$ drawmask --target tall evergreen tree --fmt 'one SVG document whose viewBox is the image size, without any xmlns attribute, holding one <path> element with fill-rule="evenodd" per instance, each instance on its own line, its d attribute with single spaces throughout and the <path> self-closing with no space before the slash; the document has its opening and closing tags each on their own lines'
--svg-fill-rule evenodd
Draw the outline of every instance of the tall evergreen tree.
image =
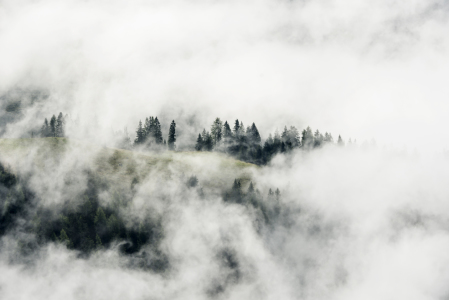
<svg viewBox="0 0 449 300">
<path fill-rule="evenodd" d="M 251 126 L 250 133 L 250 138 L 249 138 L 251 143 L 256 144 L 260 144 L 261 140 L 261 138 L 258 130 L 254 122 Z"/>
<path fill-rule="evenodd" d="M 154 137 L 156 144 L 161 144 L 163 143 L 163 139 L 162 135 L 161 126 L 159 121 L 157 117 L 155 117 L 154 122 Z M 175 131 L 176 124 L 175 124 L 173 120 L 171 125 L 170 128 L 171 131 L 172 127 L 171 127 L 173 124 L 173 136 L 174 140 L 173 141 L 173 145 L 176 140 Z M 170 132 L 169 135 L 170 137 Z M 169 143 L 170 145 L 170 142 Z"/>
<path fill-rule="evenodd" d="M 136 131 L 136 135 L 135 144 L 143 144 L 145 140 L 145 134 L 144 130 L 142 126 L 142 122 L 140 120 L 139 123 L 138 127 Z"/>
<path fill-rule="evenodd" d="M 236 119 L 233 130 L 234 131 L 234 135 L 237 139 L 238 138 L 240 131 L 240 123 L 238 119 Z"/>
<path fill-rule="evenodd" d="M 56 117 L 57 116 L 53 115 L 50 121 L 50 133 L 52 137 L 55 137 L 56 135 Z"/>
<path fill-rule="evenodd" d="M 50 131 L 48 121 L 46 117 L 43 125 L 41 128 L 41 137 L 48 137 L 50 135 Z"/>
<path fill-rule="evenodd" d="M 65 136 L 64 123 L 64 118 L 62 112 L 60 112 L 56 121 L 55 130 L 55 136 L 59 137 L 63 137 Z"/>
<path fill-rule="evenodd" d="M 210 151 L 212 151 L 213 147 L 213 141 L 212 136 L 208 133 L 210 132 L 206 132 L 204 136 L 203 137 L 203 150 Z"/>
<path fill-rule="evenodd" d="M 337 144 L 340 146 L 344 146 L 345 144 L 343 140 L 339 134 Z"/>
<path fill-rule="evenodd" d="M 227 121 L 226 120 L 223 126 L 223 138 L 226 139 L 230 139 L 232 136 L 232 131 Z"/>
<path fill-rule="evenodd" d="M 221 120 L 217 117 L 213 123 L 211 127 L 211 135 L 213 142 L 214 146 L 215 145 L 219 144 L 222 138 L 222 130 L 223 124 Z"/>
<path fill-rule="evenodd" d="M 201 151 L 203 147 L 203 140 L 201 134 L 199 134 L 197 140 L 195 147 L 195 148 L 197 151 Z"/>
<path fill-rule="evenodd" d="M 174 121 L 174 119 L 171 123 L 169 131 L 168 140 L 168 147 L 170 150 L 174 150 L 175 149 L 176 135 L 176 125 Z"/>
<path fill-rule="evenodd" d="M 314 143 L 314 137 L 312 131 L 313 130 L 309 127 L 308 127 L 302 131 L 302 139 L 301 143 L 303 148 L 307 149 L 311 149 L 313 147 Z"/>
</svg>

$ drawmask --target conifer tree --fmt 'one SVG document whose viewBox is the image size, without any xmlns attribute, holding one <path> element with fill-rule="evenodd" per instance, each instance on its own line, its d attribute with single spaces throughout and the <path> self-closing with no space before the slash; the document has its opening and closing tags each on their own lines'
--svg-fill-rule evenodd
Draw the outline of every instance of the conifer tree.
<svg viewBox="0 0 449 300">
<path fill-rule="evenodd" d="M 236 119 L 233 130 L 234 131 L 234 135 L 237 139 L 238 138 L 240 131 L 240 124 L 238 120 L 239 119 Z"/>
<path fill-rule="evenodd" d="M 64 118 L 62 112 L 60 112 L 56 121 L 55 132 L 55 136 L 60 137 L 64 137 L 65 133 L 64 126 Z"/>
<path fill-rule="evenodd" d="M 309 127 L 307 127 L 302 133 L 302 139 L 301 143 L 303 148 L 307 149 L 311 149 L 313 147 L 314 143 L 314 137 L 312 131 L 313 130 Z"/>
<path fill-rule="evenodd" d="M 294 126 L 290 126 L 290 129 L 288 133 L 288 142 L 290 147 L 295 148 L 300 146 L 300 139 L 298 130 Z"/>
<path fill-rule="evenodd" d="M 276 200 L 279 201 L 280 199 L 280 190 L 277 188 L 275 192 Z"/>
<path fill-rule="evenodd" d="M 155 117 L 154 122 L 154 139 L 156 143 L 157 144 L 161 144 L 163 143 L 163 139 L 162 135 L 161 126 L 159 121 L 157 117 Z M 176 125 L 173 120 L 171 125 L 174 125 L 173 130 L 173 139 L 174 137 L 173 143 L 173 147 L 176 140 L 175 133 L 175 127 Z M 172 128 L 172 126 L 170 126 L 170 131 Z M 170 137 L 170 132 L 169 135 Z M 169 143 L 170 145 L 170 142 Z"/>
<path fill-rule="evenodd" d="M 208 133 L 210 132 L 206 132 L 205 135 L 205 137 L 203 137 L 203 150 L 210 151 L 212 151 L 213 147 L 213 141 L 212 136 Z"/>
<path fill-rule="evenodd" d="M 211 135 L 213 142 L 214 146 L 215 145 L 219 144 L 222 138 L 222 130 L 223 124 L 221 120 L 217 117 L 213 123 L 211 127 Z"/>
<path fill-rule="evenodd" d="M 339 134 L 337 144 L 340 146 L 344 146 L 345 144 L 343 140 Z"/>
<path fill-rule="evenodd" d="M 101 239 L 97 233 L 96 238 L 96 245 L 97 249 L 101 249 L 102 247 L 102 243 Z"/>
<path fill-rule="evenodd" d="M 226 139 L 230 139 L 232 136 L 232 131 L 227 121 L 226 120 L 223 126 L 223 138 Z"/>
<path fill-rule="evenodd" d="M 136 131 L 136 135 L 135 144 L 142 144 L 144 142 L 145 138 L 145 134 L 142 126 L 142 122 L 140 120 L 139 123 L 138 127 Z"/>
<path fill-rule="evenodd" d="M 49 135 L 50 129 L 49 131 L 49 126 L 47 118 L 46 117 L 43 125 L 41 128 L 41 137 L 48 137 Z"/>
<path fill-rule="evenodd" d="M 254 193 L 255 190 L 254 189 L 253 183 L 251 181 L 248 189 L 248 192 L 249 194 Z"/>
<path fill-rule="evenodd" d="M 196 142 L 195 148 L 197 151 L 201 151 L 203 147 L 203 140 L 201 134 L 199 134 Z"/>
<path fill-rule="evenodd" d="M 61 229 L 59 239 L 60 242 L 64 244 L 69 248 L 71 248 L 73 246 L 72 243 L 69 238 L 65 230 L 63 229 Z"/>
<path fill-rule="evenodd" d="M 53 115 L 50 121 L 50 133 L 52 137 L 55 137 L 56 135 L 56 117 L 57 116 Z"/>
<path fill-rule="evenodd" d="M 320 130 L 316 130 L 316 131 L 314 135 L 314 147 L 320 147 L 322 144 L 324 139 L 323 135 L 318 131 Z"/>
<path fill-rule="evenodd" d="M 173 150 L 175 149 L 176 135 L 176 125 L 174 121 L 175 120 L 173 120 L 170 126 L 168 138 L 168 146 L 169 150 Z"/>
<path fill-rule="evenodd" d="M 251 126 L 251 142 L 256 144 L 260 144 L 261 140 L 261 138 L 258 130 L 254 122 Z"/>
<path fill-rule="evenodd" d="M 281 135 L 282 140 L 283 142 L 287 142 L 288 140 L 288 133 L 287 126 L 285 126 L 283 131 Z"/>
</svg>

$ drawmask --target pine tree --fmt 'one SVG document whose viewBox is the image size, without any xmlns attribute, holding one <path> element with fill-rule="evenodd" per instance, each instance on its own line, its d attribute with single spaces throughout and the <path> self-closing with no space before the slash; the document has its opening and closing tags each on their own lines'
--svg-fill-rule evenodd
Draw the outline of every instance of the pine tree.
<svg viewBox="0 0 449 300">
<path fill-rule="evenodd" d="M 43 125 L 41 128 L 41 137 L 48 137 L 50 132 L 49 127 L 48 121 L 46 117 Z"/>
<path fill-rule="evenodd" d="M 248 189 L 248 193 L 250 194 L 254 193 L 255 190 L 254 189 L 253 183 L 251 181 Z"/>
<path fill-rule="evenodd" d="M 175 149 L 176 135 L 176 125 L 174 121 L 175 120 L 173 120 L 170 126 L 168 138 L 168 146 L 169 150 L 173 150 Z"/>
<path fill-rule="evenodd" d="M 199 134 L 197 140 L 195 147 L 195 148 L 197 151 L 201 151 L 203 147 L 203 140 L 201 134 Z"/>
<path fill-rule="evenodd" d="M 232 131 L 227 121 L 226 120 L 223 126 L 223 137 L 226 141 L 226 139 L 230 139 L 232 136 Z"/>
<path fill-rule="evenodd" d="M 211 134 L 213 142 L 214 146 L 215 145 L 219 144 L 222 138 L 222 130 L 223 124 L 221 120 L 217 117 L 213 123 L 211 127 Z"/>
<path fill-rule="evenodd" d="M 261 140 L 261 138 L 258 130 L 254 122 L 251 126 L 251 142 L 256 144 L 260 144 Z"/>
<path fill-rule="evenodd" d="M 240 131 L 240 124 L 238 120 L 239 119 L 236 119 L 233 130 L 234 131 L 234 135 L 237 139 L 238 138 Z"/>
<path fill-rule="evenodd" d="M 277 188 L 275 192 L 276 200 L 279 201 L 280 199 L 280 190 Z"/>
<path fill-rule="evenodd" d="M 344 146 L 345 144 L 343 140 L 339 134 L 337 144 L 340 146 Z"/>
<path fill-rule="evenodd" d="M 322 144 L 324 139 L 323 135 L 318 131 L 320 130 L 316 130 L 316 131 L 314 135 L 314 147 L 320 147 Z"/>
<path fill-rule="evenodd" d="M 213 147 L 213 141 L 212 136 L 208 133 L 210 132 L 206 132 L 204 137 L 203 138 L 203 150 L 210 151 L 212 151 Z"/>
<path fill-rule="evenodd" d="M 163 143 L 163 139 L 160 122 L 159 121 L 157 117 L 155 117 L 154 122 L 154 138 L 157 145 L 158 143 L 158 145 Z M 173 125 L 174 125 L 173 130 L 173 139 L 174 137 L 173 143 L 173 147 L 176 140 L 175 133 L 175 127 L 176 125 L 173 120 L 171 125 Z M 170 131 L 172 128 L 170 125 Z M 169 134 L 170 136 L 170 133 Z M 170 145 L 170 142 L 169 143 Z"/>
<path fill-rule="evenodd" d="M 60 137 L 64 137 L 65 133 L 64 126 L 64 118 L 62 112 L 60 112 L 56 121 L 55 132 L 55 136 Z"/>
<path fill-rule="evenodd" d="M 145 140 L 145 135 L 144 131 L 142 127 L 142 123 L 140 120 L 139 123 L 138 127 L 136 131 L 136 135 L 135 144 L 143 144 Z"/>
<path fill-rule="evenodd" d="M 311 149 L 313 147 L 314 143 L 314 137 L 312 131 L 313 130 L 309 127 L 307 127 L 302 133 L 302 139 L 301 143 L 303 148 L 307 149 Z"/>
<path fill-rule="evenodd" d="M 296 148 L 300 146 L 300 142 L 299 131 L 294 126 L 290 126 L 290 129 L 288 133 L 288 140 L 289 146 L 293 147 L 291 148 Z"/>
<path fill-rule="evenodd" d="M 285 126 L 283 131 L 281 135 L 282 140 L 283 142 L 287 142 L 288 140 L 288 133 L 287 126 Z"/>
<path fill-rule="evenodd" d="M 50 121 L 50 135 L 53 137 L 57 136 L 56 135 L 56 117 L 57 116 L 53 115 Z"/>
<path fill-rule="evenodd" d="M 63 229 L 61 229 L 59 239 L 60 242 L 64 244 L 69 248 L 71 248 L 73 245 L 68 236 L 65 230 Z"/>
<path fill-rule="evenodd" d="M 100 206 L 97 210 L 97 211 L 96 215 L 94 219 L 94 223 L 98 225 L 102 225 L 106 224 L 106 216 L 104 212 Z"/>
<path fill-rule="evenodd" d="M 97 233 L 96 238 L 96 245 L 97 249 L 101 249 L 102 247 L 102 243 L 101 239 Z"/>
</svg>

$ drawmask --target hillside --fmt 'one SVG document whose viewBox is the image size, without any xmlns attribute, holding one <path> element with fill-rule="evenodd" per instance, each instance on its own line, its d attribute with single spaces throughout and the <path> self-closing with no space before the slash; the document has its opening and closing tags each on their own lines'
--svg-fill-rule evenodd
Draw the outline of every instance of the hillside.
<svg viewBox="0 0 449 300">
<path fill-rule="evenodd" d="M 0 139 L 0 159 L 9 165 L 13 171 L 36 170 L 44 173 L 49 172 L 51 167 L 65 165 L 69 168 L 88 168 L 110 183 L 117 185 L 128 185 L 134 182 L 142 182 L 150 176 L 162 180 L 166 180 L 175 177 L 182 180 L 193 175 L 197 176 L 201 185 L 206 189 L 223 188 L 229 188 L 235 178 L 240 179 L 244 187 L 259 167 L 255 165 L 236 160 L 224 154 L 208 152 L 177 152 L 168 151 L 159 153 L 149 152 L 139 152 L 103 147 L 76 140 L 72 140 L 65 138 L 35 138 L 33 139 Z"/>
</svg>

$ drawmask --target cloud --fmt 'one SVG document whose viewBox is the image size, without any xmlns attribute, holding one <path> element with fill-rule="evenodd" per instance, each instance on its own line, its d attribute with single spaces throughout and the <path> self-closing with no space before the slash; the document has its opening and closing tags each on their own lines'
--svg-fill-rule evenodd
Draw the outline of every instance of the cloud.
<svg viewBox="0 0 449 300">
<path fill-rule="evenodd" d="M 95 141 L 99 146 L 110 143 L 110 132 L 125 127 L 132 133 L 139 120 L 151 115 L 160 117 L 165 138 L 172 118 L 177 122 L 179 149 L 190 148 L 198 131 L 209 127 L 216 116 L 231 122 L 238 117 L 246 126 L 255 121 L 263 137 L 285 125 L 317 129 L 360 141 L 376 139 L 378 148 L 353 146 L 344 148 L 329 147 L 308 153 L 303 150 L 286 157 L 277 156 L 269 166 L 248 172 L 264 196 L 270 188 L 281 188 L 283 220 L 260 229 L 257 210 L 223 202 L 215 187 L 233 177 L 223 167 L 221 157 L 212 155 L 201 159 L 187 154 L 179 160 L 168 156 L 147 175 L 141 167 L 149 162 L 135 154 L 136 174 L 140 181 L 131 189 L 128 181 L 112 181 L 132 195 L 133 205 L 123 213 L 132 223 L 155 216 L 163 218 L 164 236 L 158 250 L 170 259 L 170 268 L 162 274 L 140 268 L 157 253 L 148 247 L 132 257 L 120 254 L 119 245 L 99 251 L 88 258 L 54 243 L 42 245 L 30 256 L 21 254 L 15 234 L 23 234 L 20 224 L 0 241 L 0 294 L 4 299 L 41 298 L 220 299 L 376 299 L 383 298 L 438 299 L 447 297 L 447 229 L 448 161 L 443 155 L 434 155 L 449 146 L 444 132 L 447 127 L 448 27 L 448 4 L 444 1 L 319 1 L 248 0 L 244 1 L 92 1 L 20 1 L 0 0 L 0 103 L 3 137 L 24 137 L 32 126 L 40 126 L 44 118 L 63 111 L 79 122 L 70 132 L 74 145 L 58 158 L 46 158 L 41 166 L 34 159 L 43 153 L 36 149 L 27 156 L 0 154 L 27 178 L 33 192 L 50 206 L 73 200 L 89 185 L 86 171 L 104 149 L 83 145 L 79 140 Z M 20 116 L 11 118 L 8 113 L 17 91 L 38 91 L 39 101 L 24 101 Z M 183 185 L 190 172 L 212 187 L 203 200 Z M 113 188 L 103 190 L 99 198 L 106 203 L 112 200 Z M 122 164 L 119 174 L 127 173 L 131 165 Z M 159 173 L 161 166 L 167 166 L 167 173 Z M 414 148 L 425 155 L 411 154 Z M 100 173 L 104 164 L 94 165 Z M 214 177 L 221 181 L 214 186 Z"/>
</svg>

